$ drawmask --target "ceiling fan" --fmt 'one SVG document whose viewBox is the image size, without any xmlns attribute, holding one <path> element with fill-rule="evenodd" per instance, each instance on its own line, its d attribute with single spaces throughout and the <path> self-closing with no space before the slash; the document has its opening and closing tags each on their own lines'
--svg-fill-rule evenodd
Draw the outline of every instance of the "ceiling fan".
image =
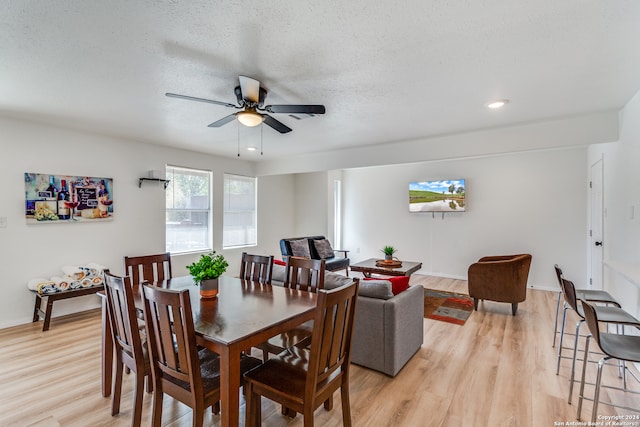
<svg viewBox="0 0 640 427">
<path fill-rule="evenodd" d="M 252 78 L 244 76 L 239 76 L 240 85 L 235 87 L 234 91 L 237 98 L 237 105 L 230 103 L 171 93 L 165 93 L 166 96 L 170 97 L 215 104 L 242 110 L 222 118 L 208 125 L 208 127 L 220 127 L 236 119 L 242 124 L 250 127 L 259 125 L 263 122 L 270 127 L 283 134 L 292 131 L 292 129 L 264 112 L 273 113 L 305 114 L 311 116 L 325 113 L 325 105 L 263 105 L 267 94 L 267 90 L 260 86 L 260 82 Z"/>
</svg>

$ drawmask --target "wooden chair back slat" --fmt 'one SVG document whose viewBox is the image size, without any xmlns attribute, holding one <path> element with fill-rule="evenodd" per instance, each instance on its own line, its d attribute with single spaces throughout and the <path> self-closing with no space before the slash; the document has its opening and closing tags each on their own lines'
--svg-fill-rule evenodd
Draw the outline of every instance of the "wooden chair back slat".
<svg viewBox="0 0 640 427">
<path fill-rule="evenodd" d="M 161 254 L 130 257 L 124 256 L 124 262 L 125 274 L 130 277 L 132 285 L 138 285 L 145 281 L 153 283 L 158 283 L 163 281 L 172 277 L 170 253 Z"/>
<path fill-rule="evenodd" d="M 273 256 L 258 255 L 250 254 L 243 252 L 242 256 L 240 272 L 240 279 L 247 280 L 267 284 L 271 284 L 273 267 Z"/>
<path fill-rule="evenodd" d="M 151 358 L 155 368 L 160 371 L 165 379 L 170 377 L 191 384 L 195 388 L 194 393 L 202 393 L 202 384 L 199 372 L 199 366 L 193 321 L 189 295 L 189 291 L 185 289 L 179 291 L 159 288 L 145 283 L 143 287 L 145 318 L 149 335 L 154 338 L 150 346 Z"/>
<path fill-rule="evenodd" d="M 289 256 L 286 262 L 286 272 L 284 286 L 290 288 L 312 292 L 316 292 L 320 289 L 324 289 L 324 279 L 326 268 L 326 264 L 325 260 L 318 260 L 301 257 Z"/>
</svg>

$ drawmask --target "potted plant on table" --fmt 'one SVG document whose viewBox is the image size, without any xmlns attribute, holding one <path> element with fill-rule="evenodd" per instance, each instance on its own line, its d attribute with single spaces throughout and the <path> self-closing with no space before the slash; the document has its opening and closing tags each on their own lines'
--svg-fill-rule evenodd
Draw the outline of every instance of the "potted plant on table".
<svg viewBox="0 0 640 427">
<path fill-rule="evenodd" d="M 201 298 L 213 298 L 217 296 L 218 292 L 218 278 L 226 271 L 228 264 L 223 255 L 213 251 L 207 254 L 202 254 L 199 260 L 191 264 L 186 267 L 193 278 L 195 283 L 199 285 Z"/>
<path fill-rule="evenodd" d="M 388 246 L 390 245 L 386 246 L 382 249 L 381 250 L 385 255 L 385 261 L 391 261 L 393 260 L 393 256 L 397 251 L 397 249 L 392 246 Z"/>
</svg>

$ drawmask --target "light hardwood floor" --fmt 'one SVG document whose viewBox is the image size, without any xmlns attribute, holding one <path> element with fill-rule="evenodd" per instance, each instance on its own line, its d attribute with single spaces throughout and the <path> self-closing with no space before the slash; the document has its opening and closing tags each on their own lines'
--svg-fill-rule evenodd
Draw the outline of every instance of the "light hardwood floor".
<svg viewBox="0 0 640 427">
<path fill-rule="evenodd" d="M 424 345 L 395 378 L 353 365 L 350 378 L 352 419 L 355 426 L 560 426 L 576 420 L 577 389 L 573 405 L 567 404 L 570 360 L 563 360 L 559 376 L 555 374 L 556 349 L 552 348 L 552 329 L 557 293 L 528 289 L 527 301 L 521 304 L 515 317 L 510 314 L 510 304 L 484 302 L 463 326 L 424 319 Z M 100 394 L 100 312 L 94 311 L 53 319 L 50 331 L 42 333 L 39 323 L 0 330 L 0 426 L 130 426 L 133 382 L 131 376 L 125 377 L 120 416 L 110 416 L 111 401 Z M 191 426 L 191 410 L 165 396 L 162 426 Z M 413 275 L 411 285 L 466 293 L 466 281 Z M 263 399 L 263 426 L 302 426 L 301 415 L 292 420 L 280 415 L 280 407 Z M 330 413 L 321 408 L 314 413 L 317 426 L 338 426 L 342 425 L 340 399 L 337 394 L 334 409 Z M 142 425 L 150 425 L 151 397 L 145 393 Z M 626 415 L 628 411 L 601 406 L 600 415 Z M 605 371 L 605 382 L 620 384 L 616 371 L 612 368 Z M 220 418 L 207 411 L 205 425 L 220 425 Z M 640 406 L 640 397 L 621 397 L 629 405 Z M 582 420 L 590 418 L 592 404 L 586 401 Z M 571 316 L 566 331 L 574 330 L 576 318 Z M 590 363 L 588 372 L 595 373 L 595 365 Z M 573 342 L 569 336 L 567 346 Z"/>
</svg>

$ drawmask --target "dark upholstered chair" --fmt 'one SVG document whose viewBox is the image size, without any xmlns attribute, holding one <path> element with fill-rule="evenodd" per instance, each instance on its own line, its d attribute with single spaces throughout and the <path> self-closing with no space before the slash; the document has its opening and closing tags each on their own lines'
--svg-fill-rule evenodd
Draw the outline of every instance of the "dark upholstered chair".
<svg viewBox="0 0 640 427">
<path fill-rule="evenodd" d="M 487 300 L 512 304 L 512 315 L 516 314 L 518 303 L 525 301 L 527 281 L 532 258 L 531 254 L 519 254 L 515 255 L 493 256 L 483 257 L 469 267 L 468 272 L 468 282 L 469 294 L 474 300 L 474 309 L 477 310 L 478 300 Z"/>
</svg>

